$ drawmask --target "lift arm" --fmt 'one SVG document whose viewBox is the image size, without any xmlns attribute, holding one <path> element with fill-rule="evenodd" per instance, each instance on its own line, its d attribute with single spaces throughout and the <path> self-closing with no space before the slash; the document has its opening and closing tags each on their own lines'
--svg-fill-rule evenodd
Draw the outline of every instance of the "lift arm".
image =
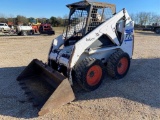
<svg viewBox="0 0 160 120">
<path fill-rule="evenodd" d="M 105 34 L 110 38 L 112 42 L 118 46 L 120 45 L 120 43 L 117 37 L 116 32 L 116 23 L 121 19 L 124 17 L 125 23 L 127 24 L 132 21 L 128 13 L 124 8 L 123 10 L 122 10 L 111 18 L 105 22 L 101 25 L 99 26 L 94 30 L 80 40 L 76 43 L 72 51 L 72 53 L 69 64 L 69 68 L 71 68 L 72 70 L 73 67 L 77 62 L 79 58 L 89 46 L 93 43 L 100 37 L 104 34 Z"/>
</svg>

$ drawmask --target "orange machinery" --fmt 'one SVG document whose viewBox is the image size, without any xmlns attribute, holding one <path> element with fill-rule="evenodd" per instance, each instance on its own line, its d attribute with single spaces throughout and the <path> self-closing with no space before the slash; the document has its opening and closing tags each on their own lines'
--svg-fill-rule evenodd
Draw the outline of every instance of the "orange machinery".
<svg viewBox="0 0 160 120">
<path fill-rule="evenodd" d="M 32 26 L 32 34 L 38 33 L 43 34 L 55 34 L 55 32 L 52 28 L 51 24 L 47 23 L 40 23 L 39 24 L 38 19 L 33 19 L 29 22 L 32 22 L 30 23 Z"/>
</svg>

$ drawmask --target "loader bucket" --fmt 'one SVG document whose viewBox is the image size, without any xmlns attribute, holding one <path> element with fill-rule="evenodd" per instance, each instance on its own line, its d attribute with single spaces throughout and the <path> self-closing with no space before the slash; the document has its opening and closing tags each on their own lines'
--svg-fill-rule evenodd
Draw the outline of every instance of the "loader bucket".
<svg viewBox="0 0 160 120">
<path fill-rule="evenodd" d="M 28 97 L 28 100 L 32 102 L 34 107 L 36 107 L 40 110 L 38 114 L 41 116 L 55 109 L 72 101 L 75 99 L 75 96 L 69 82 L 67 78 L 61 74 L 45 64 L 40 61 L 36 59 L 35 59 L 31 61 L 31 62 L 17 78 L 17 81 L 18 79 L 20 85 L 21 85 Z"/>
</svg>

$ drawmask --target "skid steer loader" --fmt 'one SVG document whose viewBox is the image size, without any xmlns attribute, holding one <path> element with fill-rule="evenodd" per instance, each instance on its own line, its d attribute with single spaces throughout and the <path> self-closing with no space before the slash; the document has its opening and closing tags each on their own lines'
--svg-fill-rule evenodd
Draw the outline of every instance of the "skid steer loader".
<svg viewBox="0 0 160 120">
<path fill-rule="evenodd" d="M 25 92 L 29 96 L 29 100 L 33 102 L 33 105 L 39 107 L 40 110 L 39 115 L 43 115 L 50 111 L 58 107 L 74 100 L 75 96 L 71 87 L 75 80 L 85 91 L 92 91 L 96 89 L 101 85 L 104 75 L 107 74 L 116 79 L 120 79 L 124 77 L 127 73 L 129 69 L 130 65 L 130 60 L 132 57 L 133 52 L 134 34 L 134 23 L 131 19 L 126 9 L 124 9 L 117 13 L 116 14 L 116 9 L 114 4 L 96 2 L 80 1 L 66 6 L 70 9 L 69 17 L 68 21 L 66 25 L 66 29 L 61 35 L 54 39 L 51 45 L 48 56 L 48 62 L 45 64 L 38 60 L 34 59 L 17 78 Z"/>
</svg>

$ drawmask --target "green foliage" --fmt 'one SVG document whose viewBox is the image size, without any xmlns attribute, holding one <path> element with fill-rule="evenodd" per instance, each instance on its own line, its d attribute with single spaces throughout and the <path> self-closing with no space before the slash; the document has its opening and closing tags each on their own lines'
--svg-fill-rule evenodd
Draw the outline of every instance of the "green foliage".
<svg viewBox="0 0 160 120">
<path fill-rule="evenodd" d="M 64 19 L 63 19 L 60 17 L 56 17 L 52 16 L 50 19 L 50 24 L 51 22 L 52 26 L 57 27 L 65 25 L 64 24 Z"/>
<path fill-rule="evenodd" d="M 11 22 L 15 25 L 29 25 L 27 24 L 36 22 L 34 17 L 32 17 L 28 18 L 22 15 L 17 15 L 16 17 L 10 16 L 12 17 L 8 17 L 8 18 L 3 15 L 0 15 L 0 22 L 2 22 L 6 23 Z M 64 26 L 65 20 L 67 18 L 68 18 L 66 14 L 63 18 L 61 17 L 56 17 L 52 16 L 48 19 L 49 18 L 37 18 L 39 23 L 49 23 L 54 27 L 60 27 Z"/>
<path fill-rule="evenodd" d="M 26 25 L 30 22 L 29 21 L 25 16 L 17 15 L 16 20 L 16 24 L 21 24 Z"/>
<path fill-rule="evenodd" d="M 2 17 L 1 19 L 0 17 L 0 22 L 2 23 L 6 23 L 7 21 L 7 19 L 6 19 Z"/>
<path fill-rule="evenodd" d="M 30 17 L 29 19 L 28 17 L 29 23 L 33 23 L 36 24 L 36 19 L 32 17 Z"/>
</svg>

